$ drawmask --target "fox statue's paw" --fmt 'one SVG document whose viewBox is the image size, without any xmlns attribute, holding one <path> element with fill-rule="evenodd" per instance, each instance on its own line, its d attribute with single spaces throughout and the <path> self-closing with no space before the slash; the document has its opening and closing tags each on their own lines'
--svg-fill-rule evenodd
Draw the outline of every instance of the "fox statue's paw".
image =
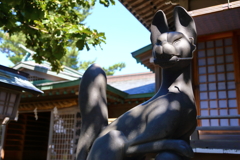
<svg viewBox="0 0 240 160">
<path fill-rule="evenodd" d="M 194 153 L 191 147 L 188 143 L 183 140 L 168 140 L 170 141 L 168 145 L 170 145 L 166 148 L 170 148 L 169 149 L 174 151 L 180 155 L 186 157 L 193 158 L 194 154 Z"/>
<path fill-rule="evenodd" d="M 194 154 L 191 147 L 185 141 L 181 140 L 164 140 L 164 145 L 163 145 L 165 149 L 158 154 L 157 155 L 155 158 L 155 160 L 185 160 L 193 157 L 193 153 Z"/>
</svg>

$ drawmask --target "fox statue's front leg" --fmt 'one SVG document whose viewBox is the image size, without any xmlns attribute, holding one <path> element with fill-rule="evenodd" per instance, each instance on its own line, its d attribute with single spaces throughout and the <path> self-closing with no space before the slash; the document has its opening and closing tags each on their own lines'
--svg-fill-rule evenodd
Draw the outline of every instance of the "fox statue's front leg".
<svg viewBox="0 0 240 160">
<path fill-rule="evenodd" d="M 181 140 L 169 140 L 169 139 L 146 143 L 133 146 L 128 146 L 128 141 L 124 134 L 121 132 L 116 130 L 112 130 L 114 131 L 111 131 L 107 134 L 103 136 L 96 139 L 91 150 L 87 159 L 88 160 L 102 160 L 100 159 L 109 160 L 123 160 L 126 158 L 130 160 L 132 156 L 135 160 L 135 156 L 144 155 L 148 153 L 157 153 L 161 152 L 163 153 L 156 155 L 156 160 L 161 158 L 161 160 L 171 160 L 172 156 L 176 158 L 173 160 L 181 160 L 184 158 L 182 157 L 187 157 L 192 158 L 193 156 L 193 152 L 191 148 L 185 141 Z M 170 151 L 171 153 L 165 153 L 166 150 Z"/>
</svg>

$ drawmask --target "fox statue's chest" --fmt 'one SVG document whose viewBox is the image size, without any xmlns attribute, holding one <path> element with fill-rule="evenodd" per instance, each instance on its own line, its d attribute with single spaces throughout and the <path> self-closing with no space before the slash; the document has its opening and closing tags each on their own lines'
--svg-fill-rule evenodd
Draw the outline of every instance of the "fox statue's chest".
<svg viewBox="0 0 240 160">
<path fill-rule="evenodd" d="M 175 132 L 178 136 L 182 135 L 187 131 L 192 129 L 190 128 L 195 128 L 196 122 L 196 108 L 195 103 L 190 99 L 192 98 L 182 92 L 178 92 L 180 93 L 169 93 L 154 100 L 154 102 L 148 106 L 146 107 L 149 107 L 149 112 L 147 116 L 146 117 L 146 128 L 148 128 L 148 126 L 155 125 L 156 128 L 159 124 L 165 123 L 171 126 L 172 124 L 172 128 L 175 128 L 177 132 Z"/>
<path fill-rule="evenodd" d="M 150 103 L 146 104 L 144 107 L 148 109 L 144 109 L 150 112 L 158 113 L 160 114 L 168 112 L 178 112 L 178 114 L 184 113 L 182 114 L 191 113 L 190 110 L 196 110 L 195 103 L 190 99 L 192 98 L 182 92 L 178 92 L 180 93 L 169 93 L 165 95 L 155 99 Z"/>
<path fill-rule="evenodd" d="M 189 126 L 187 122 L 190 122 L 196 119 L 196 110 L 195 105 L 186 94 L 181 92 L 179 93 L 169 93 L 163 96 L 159 97 L 148 103 L 136 107 L 124 114 L 111 124 L 103 131 L 101 135 L 107 134 L 110 130 L 119 130 L 123 132 L 128 138 L 132 140 L 131 135 L 140 134 L 144 132 L 145 129 L 149 127 L 153 129 L 159 127 L 159 124 L 166 123 L 164 124 L 172 123 L 173 127 L 180 125 L 181 127 L 188 128 Z M 155 130 L 157 134 L 157 132 L 159 131 Z"/>
</svg>

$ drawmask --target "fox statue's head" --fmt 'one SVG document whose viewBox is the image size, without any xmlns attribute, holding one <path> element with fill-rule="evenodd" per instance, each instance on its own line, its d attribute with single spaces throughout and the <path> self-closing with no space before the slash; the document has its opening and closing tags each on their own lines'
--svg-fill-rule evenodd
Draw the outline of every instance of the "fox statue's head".
<svg viewBox="0 0 240 160">
<path fill-rule="evenodd" d="M 184 8 L 180 7 L 175 7 L 174 11 L 174 15 L 175 25 L 176 31 L 169 31 L 169 30 L 165 14 L 161 10 L 156 13 L 153 19 L 151 27 L 151 33 L 152 51 L 154 59 L 154 63 L 162 67 L 163 68 L 178 67 L 179 62 L 182 61 L 191 60 L 193 57 L 193 53 L 195 49 L 196 37 L 196 30 L 195 23 L 193 19 L 187 12 Z"/>
</svg>

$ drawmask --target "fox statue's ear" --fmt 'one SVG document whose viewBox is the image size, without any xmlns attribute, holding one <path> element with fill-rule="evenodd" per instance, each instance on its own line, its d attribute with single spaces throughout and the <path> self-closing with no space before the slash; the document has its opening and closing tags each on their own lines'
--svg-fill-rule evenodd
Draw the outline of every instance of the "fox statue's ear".
<svg viewBox="0 0 240 160">
<path fill-rule="evenodd" d="M 175 7 L 174 11 L 174 15 L 176 31 L 179 32 L 183 33 L 183 34 L 189 38 L 192 37 L 194 40 L 195 45 L 196 43 L 196 28 L 195 23 L 193 19 L 187 12 L 183 7 L 178 6 L 176 7 Z"/>
<path fill-rule="evenodd" d="M 155 45 L 157 41 L 157 38 L 163 33 L 168 32 L 169 28 L 168 30 L 168 25 L 166 17 L 163 11 L 159 10 L 154 16 L 151 26 L 151 39 L 152 45 Z"/>
</svg>

